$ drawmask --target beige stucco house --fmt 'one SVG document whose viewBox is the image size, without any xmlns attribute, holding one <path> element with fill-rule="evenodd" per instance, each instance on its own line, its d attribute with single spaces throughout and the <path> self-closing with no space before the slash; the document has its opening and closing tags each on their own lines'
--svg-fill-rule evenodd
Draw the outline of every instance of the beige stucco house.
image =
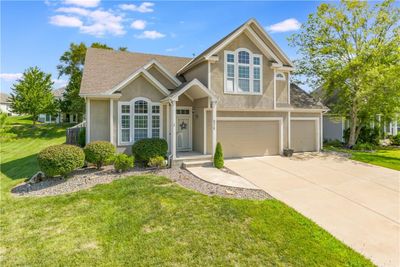
<svg viewBox="0 0 400 267">
<path fill-rule="evenodd" d="M 251 19 L 203 52 L 194 58 L 176 57 L 88 48 L 80 94 L 86 101 L 87 142 L 98 140 L 108 140 L 117 146 L 120 151 L 130 152 L 132 143 L 143 138 L 160 137 L 167 140 L 171 157 L 176 160 L 189 154 L 212 155 L 217 142 L 221 142 L 225 157 L 243 157 L 281 154 L 284 148 L 292 148 L 296 151 L 319 151 L 322 145 L 322 113 L 327 109 L 297 86 L 290 83 L 290 75 L 294 68 L 293 63 L 255 20 Z"/>
</svg>

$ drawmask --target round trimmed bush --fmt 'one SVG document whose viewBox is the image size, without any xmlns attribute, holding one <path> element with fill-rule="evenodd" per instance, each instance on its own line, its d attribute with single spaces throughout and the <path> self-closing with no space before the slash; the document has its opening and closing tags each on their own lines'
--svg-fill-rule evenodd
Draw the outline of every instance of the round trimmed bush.
<svg viewBox="0 0 400 267">
<path fill-rule="evenodd" d="M 90 163 L 92 163 L 96 165 L 97 169 L 100 169 L 102 166 L 110 161 L 114 155 L 116 150 L 114 145 L 107 141 L 95 141 L 86 145 L 84 149 L 85 157 L 86 161 Z"/>
<path fill-rule="evenodd" d="M 158 138 L 149 138 L 147 139 L 142 139 L 138 141 L 135 142 L 132 146 L 132 153 L 137 161 L 141 162 L 147 165 L 150 159 L 158 156 L 165 157 L 168 151 L 168 145 L 166 141 L 166 140 Z"/>
<path fill-rule="evenodd" d="M 56 145 L 48 147 L 44 149 L 38 154 L 37 158 L 40 170 L 45 173 L 46 176 L 52 177 L 57 175 L 66 176 L 74 170 L 84 165 L 85 155 L 82 149 L 78 146 L 62 144 L 63 145 Z"/>
<path fill-rule="evenodd" d="M 133 168 L 134 166 L 134 158 L 125 154 L 122 153 L 120 154 L 115 155 L 114 160 L 114 169 L 119 172 L 128 170 L 129 168 Z"/>
</svg>

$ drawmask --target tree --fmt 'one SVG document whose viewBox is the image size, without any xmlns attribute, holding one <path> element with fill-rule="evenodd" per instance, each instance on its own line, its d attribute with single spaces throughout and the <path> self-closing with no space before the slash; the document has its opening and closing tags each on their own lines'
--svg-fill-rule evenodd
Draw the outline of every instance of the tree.
<svg viewBox="0 0 400 267">
<path fill-rule="evenodd" d="M 74 44 L 76 43 L 71 43 L 68 51 L 64 52 L 60 59 L 60 63 L 57 67 L 59 74 L 59 78 L 64 75 L 69 76 L 69 81 L 67 85 L 63 96 L 63 100 L 61 106 L 61 111 L 68 113 L 73 113 L 78 115 L 80 121 L 85 111 L 85 103 L 84 99 L 79 96 L 81 80 L 82 79 L 83 69 L 87 47 L 84 43 Z M 91 45 L 92 48 L 108 49 L 112 50 L 113 48 L 101 43 L 96 42 Z M 124 51 L 127 49 L 125 48 L 121 48 L 118 50 Z"/>
<path fill-rule="evenodd" d="M 355 144 L 362 127 L 368 123 L 374 114 L 382 114 L 389 116 L 398 109 L 400 102 L 400 41 L 400 28 L 399 24 L 400 14 L 400 9 L 394 5 L 393 0 L 386 0 L 371 7 L 367 1 L 343 1 L 338 4 L 321 4 L 318 8 L 316 13 L 310 14 L 306 23 L 302 25 L 301 31 L 290 38 L 291 45 L 299 48 L 300 59 L 296 61 L 298 70 L 296 74 L 304 78 L 306 83 L 315 88 L 321 87 L 323 97 L 336 99 L 330 107 L 333 113 L 347 117 L 350 122 L 350 137 L 347 145 L 351 147 Z"/>
<path fill-rule="evenodd" d="M 11 101 L 11 109 L 15 112 L 21 114 L 28 114 L 32 116 L 33 125 L 35 125 L 38 118 L 39 114 L 48 113 L 54 114 L 56 110 L 56 104 L 52 92 L 52 87 L 53 83 L 50 74 L 46 74 L 37 67 L 32 67 L 25 70 L 21 79 L 18 79 L 16 83 L 12 86 Z"/>
</svg>

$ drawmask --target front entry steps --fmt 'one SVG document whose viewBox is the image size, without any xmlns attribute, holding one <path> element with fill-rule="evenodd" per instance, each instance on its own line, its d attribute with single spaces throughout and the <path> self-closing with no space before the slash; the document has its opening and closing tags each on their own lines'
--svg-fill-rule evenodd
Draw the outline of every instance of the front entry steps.
<svg viewBox="0 0 400 267">
<path fill-rule="evenodd" d="M 207 155 L 201 154 L 198 154 L 194 155 L 180 155 L 174 160 L 172 160 L 172 167 L 181 167 L 186 168 L 190 167 L 207 166 L 212 165 L 212 155 L 208 154 Z"/>
</svg>

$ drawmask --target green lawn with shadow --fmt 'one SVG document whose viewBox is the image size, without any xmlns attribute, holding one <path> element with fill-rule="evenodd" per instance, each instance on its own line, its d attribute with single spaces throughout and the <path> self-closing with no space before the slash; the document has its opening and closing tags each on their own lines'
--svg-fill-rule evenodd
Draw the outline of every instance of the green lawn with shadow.
<svg viewBox="0 0 400 267">
<path fill-rule="evenodd" d="M 13 197 L 10 193 L 10 189 L 37 171 L 36 154 L 42 149 L 50 145 L 64 143 L 65 127 L 59 127 L 59 131 L 50 130 L 48 134 L 37 134 L 35 130 L 45 132 L 45 126 L 39 126 L 32 131 L 32 137 L 27 134 L 3 143 L 1 147 L 0 258 L 0 266 L 205 266 L 373 266 L 371 262 L 342 243 L 314 223 L 281 202 L 274 200 L 257 201 L 247 200 L 240 200 L 206 196 L 180 187 L 164 177 L 149 175 L 131 177 L 115 181 L 110 184 L 99 185 L 91 189 L 66 195 L 49 197 Z"/>
<path fill-rule="evenodd" d="M 324 150 L 341 152 L 347 153 L 351 155 L 350 159 L 371 164 L 388 168 L 400 171 L 400 148 L 388 147 L 382 147 L 376 150 L 370 152 L 366 151 L 359 151 L 348 149 L 335 147 L 331 146 L 326 146 L 328 147 L 324 147 Z"/>
</svg>

